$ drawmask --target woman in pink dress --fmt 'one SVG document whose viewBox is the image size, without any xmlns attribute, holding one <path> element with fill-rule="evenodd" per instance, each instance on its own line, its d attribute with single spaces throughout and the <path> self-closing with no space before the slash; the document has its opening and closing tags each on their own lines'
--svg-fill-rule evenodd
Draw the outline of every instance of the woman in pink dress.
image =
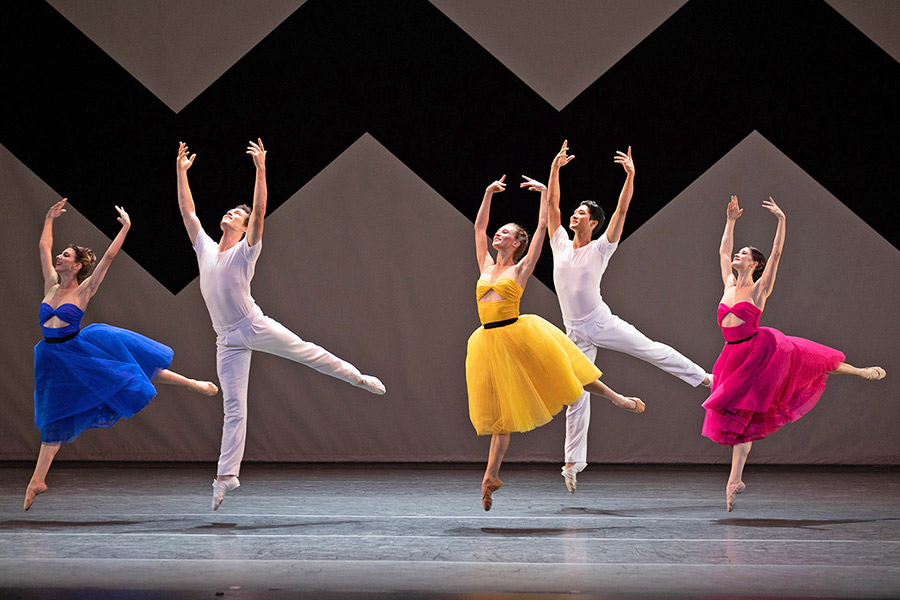
<svg viewBox="0 0 900 600">
<path fill-rule="evenodd" d="M 743 214 L 736 196 L 732 196 L 726 210 L 727 218 L 720 249 L 720 262 L 725 291 L 716 313 L 726 344 L 714 367 L 710 398 L 702 405 L 706 410 L 702 433 L 716 442 L 733 447 L 731 472 L 726 488 L 726 507 L 729 512 L 734 508 L 736 496 L 745 489 L 741 474 L 753 441 L 762 439 L 787 423 L 795 421 L 811 410 L 823 392 L 828 374 L 848 374 L 871 380 L 883 379 L 885 372 L 881 367 L 858 368 L 846 363 L 842 352 L 803 338 L 787 336 L 775 329 L 759 326 L 760 317 L 773 287 L 785 237 L 785 215 L 771 197 L 762 205 L 779 219 L 769 260 L 756 248 L 744 247 L 732 256 L 735 221 Z"/>
</svg>

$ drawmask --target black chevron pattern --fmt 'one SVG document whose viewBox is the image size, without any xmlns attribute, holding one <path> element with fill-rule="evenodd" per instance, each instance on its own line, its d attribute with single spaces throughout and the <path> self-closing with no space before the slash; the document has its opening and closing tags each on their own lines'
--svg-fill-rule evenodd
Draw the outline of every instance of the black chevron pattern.
<svg viewBox="0 0 900 600">
<path fill-rule="evenodd" d="M 178 140 L 186 140 L 199 157 L 190 174 L 199 213 L 208 231 L 215 231 L 222 211 L 252 196 L 252 165 L 243 152 L 246 140 L 262 136 L 269 150 L 270 213 L 367 131 L 470 219 L 474 217 L 485 185 L 504 172 L 513 180 L 521 173 L 544 179 L 555 148 L 566 136 L 579 158 L 580 171 L 565 175 L 564 196 L 571 201 L 591 196 L 612 207 L 623 177 L 611 160 L 614 150 L 633 145 L 638 166 L 637 190 L 625 234 L 639 227 L 755 128 L 890 242 L 900 249 L 900 214 L 893 185 L 898 157 L 900 65 L 821 0 L 744 2 L 691 0 L 561 112 L 554 109 L 426 0 L 364 2 L 351 0 L 309 0 L 178 115 L 171 111 L 52 8 L 41 2 L 17 2 L 6 7 L 0 25 L 6 112 L 0 124 L 0 143 L 109 235 L 117 229 L 110 205 L 125 203 L 137 225 L 129 236 L 127 252 L 174 293 L 195 278 L 196 266 L 176 208 L 173 164 Z M 506 192 L 495 205 L 495 214 L 531 225 L 538 211 L 517 192 Z M 543 261 L 536 274 L 551 285 L 549 261 Z M 321 198 L 323 210 L 340 198 Z"/>
</svg>

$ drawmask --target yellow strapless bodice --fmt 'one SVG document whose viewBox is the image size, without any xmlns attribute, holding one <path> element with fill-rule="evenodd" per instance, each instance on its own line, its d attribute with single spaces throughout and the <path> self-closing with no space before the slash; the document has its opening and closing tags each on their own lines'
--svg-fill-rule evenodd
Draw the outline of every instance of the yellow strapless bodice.
<svg viewBox="0 0 900 600">
<path fill-rule="evenodd" d="M 522 287 L 512 278 L 502 277 L 492 284 L 483 279 L 479 279 L 476 285 L 476 298 L 479 317 L 482 324 L 515 318 L 519 317 L 519 306 L 523 291 Z M 482 302 L 481 300 L 489 291 L 493 291 L 502 296 L 503 300 Z"/>
</svg>

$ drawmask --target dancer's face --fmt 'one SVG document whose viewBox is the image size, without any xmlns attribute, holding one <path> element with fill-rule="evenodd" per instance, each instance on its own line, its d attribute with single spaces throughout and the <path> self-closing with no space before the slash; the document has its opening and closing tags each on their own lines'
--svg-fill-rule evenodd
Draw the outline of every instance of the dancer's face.
<svg viewBox="0 0 900 600">
<path fill-rule="evenodd" d="M 590 232 L 594 226 L 596 226 L 598 222 L 590 218 L 590 213 L 586 206 L 580 204 L 575 210 L 573 214 L 570 218 L 570 229 L 577 232 L 583 231 Z"/>
<path fill-rule="evenodd" d="M 74 250 L 70 248 L 65 248 L 60 254 L 56 256 L 54 268 L 59 273 L 71 272 L 77 273 L 83 264 L 78 261 Z"/>
<path fill-rule="evenodd" d="M 227 230 L 246 231 L 247 227 L 247 221 L 249 216 L 242 208 L 235 208 L 228 211 L 223 217 L 220 224 L 223 231 Z"/>
<path fill-rule="evenodd" d="M 757 263 L 753 258 L 749 247 L 742 248 L 733 256 L 732 267 L 736 269 L 754 269 Z"/>
<path fill-rule="evenodd" d="M 508 224 L 502 227 L 496 232 L 492 242 L 493 249 L 499 250 L 512 250 L 519 246 L 521 242 L 515 239 L 515 234 L 516 232 L 514 226 Z"/>
</svg>

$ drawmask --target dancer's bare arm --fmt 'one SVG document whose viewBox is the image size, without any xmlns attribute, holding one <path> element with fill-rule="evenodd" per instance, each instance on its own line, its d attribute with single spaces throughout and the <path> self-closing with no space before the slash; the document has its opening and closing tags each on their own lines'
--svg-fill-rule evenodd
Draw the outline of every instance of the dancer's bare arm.
<svg viewBox="0 0 900 600">
<path fill-rule="evenodd" d="M 736 285 L 736 281 L 731 267 L 732 259 L 734 231 L 735 222 L 742 214 L 743 210 L 739 206 L 738 200 L 737 196 L 732 196 L 726 209 L 726 224 L 719 250 L 721 274 L 724 284 L 726 288 Z"/>
<path fill-rule="evenodd" d="M 551 170 L 547 186 L 548 190 L 548 225 L 551 235 L 558 229 L 561 223 L 561 215 L 559 206 L 560 200 L 559 171 L 560 167 L 565 165 L 575 158 L 574 155 L 570 156 L 567 155 L 568 150 L 567 141 L 565 139 L 559 152 L 554 158 L 551 164 Z"/>
<path fill-rule="evenodd" d="M 58 276 L 54 268 L 54 263 L 52 255 L 53 235 L 53 221 L 66 211 L 64 207 L 68 199 L 64 198 L 62 200 L 54 204 L 48 211 L 45 218 L 39 243 L 39 250 L 44 281 L 44 294 L 46 295 L 52 286 L 58 284 Z"/>
<path fill-rule="evenodd" d="M 88 299 L 96 293 L 106 274 L 112 261 L 118 253 L 130 228 L 131 224 L 128 214 L 118 206 L 115 207 L 119 214 L 118 220 L 122 225 L 121 229 L 97 264 L 92 274 L 81 283 L 79 287 L 85 291 Z"/>
<path fill-rule="evenodd" d="M 196 215 L 194 201 L 190 189 L 187 176 L 187 171 L 192 165 L 197 155 L 195 154 L 188 157 L 188 146 L 184 143 L 179 141 L 179 148 L 176 166 L 177 166 L 177 187 L 179 208 L 182 216 L 185 227 L 191 241 L 192 245 L 195 244 L 196 238 L 202 227 L 200 222 Z"/>
<path fill-rule="evenodd" d="M 781 259 L 785 236 L 785 215 L 770 196 L 768 200 L 763 202 L 763 206 L 776 216 L 778 220 L 777 228 L 772 250 L 765 267 L 763 273 L 759 279 L 754 285 L 753 292 L 755 296 L 758 296 L 761 301 L 756 304 L 761 306 L 764 301 L 771 293 L 773 289 L 778 267 Z"/>
<path fill-rule="evenodd" d="M 478 263 L 479 272 L 483 272 L 485 268 L 491 266 L 495 263 L 488 250 L 489 243 L 487 233 L 492 195 L 504 191 L 506 184 L 504 183 L 505 174 L 500 179 L 495 181 L 486 188 L 481 205 L 474 224 L 475 236 L 476 259 Z"/>
<path fill-rule="evenodd" d="M 527 177 L 523 176 L 526 181 L 520 184 L 520 188 L 525 186 L 528 190 L 540 192 L 540 208 L 538 225 L 526 254 L 516 266 L 516 279 L 520 286 L 524 288 L 536 265 L 541 253 L 546 235 L 548 220 L 548 188 L 542 183 Z"/>
<path fill-rule="evenodd" d="M 247 234 L 247 241 L 250 246 L 255 245 L 262 238 L 266 209 L 267 197 L 266 168 L 265 163 L 266 153 L 262 141 L 258 138 L 257 143 L 250 141 L 247 151 L 252 157 L 256 171 L 253 204 L 249 220 Z"/>
<path fill-rule="evenodd" d="M 626 180 L 620 193 L 616 209 L 611 218 L 605 234 L 610 243 L 617 243 L 621 238 L 626 215 L 633 195 L 635 171 L 635 169 L 632 157 L 631 147 L 629 145 L 627 153 L 617 151 L 614 161 L 622 165 L 626 172 Z"/>
</svg>

